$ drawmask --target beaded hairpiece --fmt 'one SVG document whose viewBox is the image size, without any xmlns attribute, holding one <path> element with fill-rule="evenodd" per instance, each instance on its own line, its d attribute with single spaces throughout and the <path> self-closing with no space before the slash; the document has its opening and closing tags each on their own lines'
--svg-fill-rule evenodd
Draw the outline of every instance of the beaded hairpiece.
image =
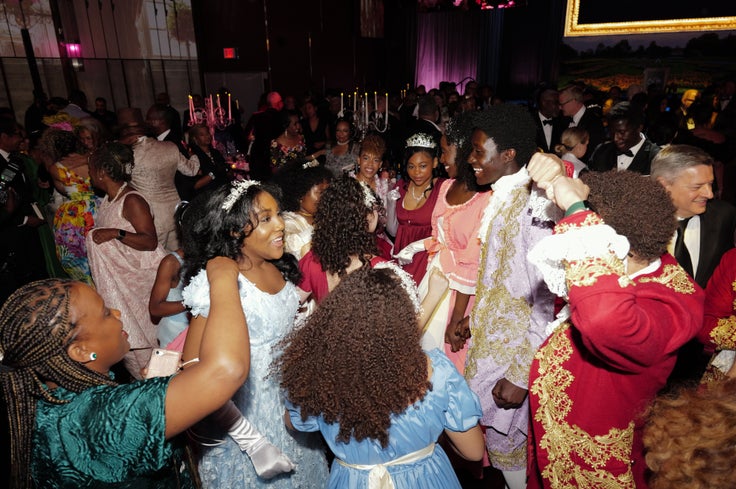
<svg viewBox="0 0 736 489">
<path fill-rule="evenodd" d="M 367 184 L 361 181 L 360 183 L 363 193 L 363 203 L 367 208 L 372 209 L 377 205 L 377 201 L 375 193 L 372 190 Z"/>
<path fill-rule="evenodd" d="M 464 145 L 465 139 L 464 135 L 461 130 L 459 118 L 453 118 L 446 123 L 445 130 L 445 135 L 448 140 L 449 144 L 454 144 L 459 147 Z"/>
<path fill-rule="evenodd" d="M 309 168 L 318 166 L 319 165 L 319 161 L 315 159 L 314 159 L 306 161 L 302 166 L 302 169 L 306 169 L 305 170 Z"/>
<path fill-rule="evenodd" d="M 418 133 L 414 134 L 406 140 L 406 148 L 413 147 L 436 149 L 436 143 L 433 138 L 429 135 L 425 133 Z"/>
<path fill-rule="evenodd" d="M 414 307 L 415 313 L 419 314 L 420 310 L 420 303 L 416 286 L 411 276 L 405 271 L 399 267 L 396 263 L 389 261 L 381 262 L 375 265 L 374 268 L 383 268 L 392 270 L 400 280 L 400 286 L 406 292 Z"/>
<path fill-rule="evenodd" d="M 252 186 L 256 185 L 260 185 L 260 182 L 255 180 L 241 180 L 239 181 L 234 181 L 227 197 L 224 201 L 221 207 L 224 210 L 229 212 L 240 197 Z"/>
</svg>

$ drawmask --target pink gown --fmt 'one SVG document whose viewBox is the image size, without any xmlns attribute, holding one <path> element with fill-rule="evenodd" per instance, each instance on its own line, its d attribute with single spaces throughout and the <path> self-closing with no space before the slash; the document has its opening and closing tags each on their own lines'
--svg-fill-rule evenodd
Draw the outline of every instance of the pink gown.
<svg viewBox="0 0 736 489">
<path fill-rule="evenodd" d="M 140 379 L 140 369 L 144 367 L 150 357 L 152 348 L 158 347 L 157 334 L 157 327 L 151 320 L 148 307 L 151 292 L 156 276 L 159 263 L 167 254 L 159 244 L 154 251 L 138 251 L 117 240 L 112 240 L 97 244 L 92 239 L 96 228 L 112 228 L 121 229 L 131 233 L 136 232 L 131 223 L 122 216 L 125 199 L 132 195 L 143 197 L 138 191 L 131 191 L 111 202 L 107 195 L 98 208 L 94 230 L 89 231 L 86 241 L 89 263 L 96 288 L 108 307 L 120 310 L 124 329 L 128 334 L 131 348 L 144 348 L 143 350 L 130 352 L 125 358 L 125 365 L 133 376 Z"/>
<path fill-rule="evenodd" d="M 402 182 L 397 187 L 401 196 L 396 203 L 396 216 L 399 224 L 394 242 L 393 254 L 397 253 L 410 244 L 416 241 L 426 239 L 432 235 L 432 212 L 437 202 L 441 187 L 444 180 L 440 178 L 435 181 L 434 186 L 424 204 L 420 208 L 413 210 L 404 209 L 403 203 L 407 190 Z M 426 273 L 428 261 L 428 254 L 425 250 L 415 254 L 412 262 L 402 267 L 406 271 L 413 277 L 415 283 L 419 284 Z"/>
</svg>

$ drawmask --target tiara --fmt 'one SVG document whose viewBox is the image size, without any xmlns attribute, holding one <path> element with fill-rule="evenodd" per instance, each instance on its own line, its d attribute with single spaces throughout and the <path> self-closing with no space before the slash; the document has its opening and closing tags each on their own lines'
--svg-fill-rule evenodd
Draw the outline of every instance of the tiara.
<svg viewBox="0 0 736 489">
<path fill-rule="evenodd" d="M 406 147 L 414 147 L 435 149 L 437 145 L 434 139 L 429 135 L 425 133 L 417 133 L 414 134 L 406 140 Z"/>
<path fill-rule="evenodd" d="M 260 185 L 260 182 L 255 180 L 241 180 L 239 181 L 234 181 L 227 197 L 224 201 L 221 207 L 225 211 L 229 212 L 240 197 L 252 186 L 256 185 Z"/>
<path fill-rule="evenodd" d="M 363 192 L 363 202 L 366 208 L 373 209 L 377 205 L 377 201 L 375 193 L 372 190 L 365 182 L 359 181 Z"/>
<path fill-rule="evenodd" d="M 374 267 L 376 269 L 383 268 L 392 270 L 399 279 L 401 288 L 406 292 L 414 307 L 415 313 L 419 314 L 421 306 L 419 301 L 418 292 L 415 283 L 410 275 L 398 265 L 394 262 L 390 261 L 378 262 Z"/>
</svg>

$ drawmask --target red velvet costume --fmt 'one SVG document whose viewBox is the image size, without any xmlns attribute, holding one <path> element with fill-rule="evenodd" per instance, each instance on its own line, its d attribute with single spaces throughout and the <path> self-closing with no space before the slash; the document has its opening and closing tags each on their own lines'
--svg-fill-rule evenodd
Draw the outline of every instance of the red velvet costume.
<svg viewBox="0 0 736 489">
<path fill-rule="evenodd" d="M 613 253 L 603 250 L 598 256 L 565 263 L 565 276 L 569 292 L 570 319 L 558 327 L 540 347 L 531 366 L 529 395 L 532 414 L 532 430 L 529 437 L 529 488 L 546 487 L 624 488 L 647 487 L 644 478 L 645 466 L 640 435 L 642 421 L 640 414 L 663 386 L 674 365 L 678 348 L 694 336 L 702 323 L 704 293 L 669 254 L 664 254 L 659 264 L 646 269 L 633 279 L 626 275 L 624 263 Z M 574 230 L 604 224 L 597 214 L 586 211 L 564 218 L 555 228 L 556 235 Z"/>
<path fill-rule="evenodd" d="M 698 335 L 698 339 L 704 344 L 706 353 L 712 354 L 720 350 L 736 350 L 736 249 L 732 249 L 724 254 L 719 264 L 708 282 L 706 289 L 705 312 L 703 327 Z M 725 372 L 709 365 L 703 380 L 715 380 L 723 377 Z"/>
</svg>

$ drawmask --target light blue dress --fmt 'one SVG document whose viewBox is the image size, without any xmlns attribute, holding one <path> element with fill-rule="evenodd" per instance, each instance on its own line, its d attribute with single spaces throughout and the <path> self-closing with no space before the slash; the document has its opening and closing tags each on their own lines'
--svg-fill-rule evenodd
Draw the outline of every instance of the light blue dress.
<svg viewBox="0 0 736 489">
<path fill-rule="evenodd" d="M 160 346 L 164 348 L 175 339 L 185 329 L 189 326 L 189 318 L 187 312 L 184 311 L 174 315 L 162 317 L 159 322 L 157 332 L 158 341 Z M 170 288 L 166 298 L 167 302 L 178 302 L 182 301 L 183 281 L 184 270 L 183 269 L 183 259 L 175 250 L 168 253 L 175 257 L 180 265 L 180 278 L 176 287 Z"/>
<path fill-rule="evenodd" d="M 276 378 L 269 373 L 275 353 L 273 349 L 292 328 L 299 302 L 295 286 L 289 282 L 277 294 L 269 294 L 260 290 L 241 274 L 238 280 L 239 292 L 249 331 L 251 364 L 248 380 L 233 396 L 234 402 L 246 419 L 273 444 L 282 450 L 298 467 L 292 472 L 267 480 L 258 478 L 247 455 L 227 435 L 223 444 L 213 447 L 203 447 L 203 454 L 199 467 L 200 474 L 204 488 L 267 488 L 294 489 L 325 488 L 329 476 L 323 444 L 318 435 L 291 432 L 286 429 L 283 418 L 284 408 L 284 397 Z M 183 291 L 185 304 L 191 307 L 192 315 L 208 316 L 209 310 L 209 286 L 205 270 L 201 270 Z"/>
<path fill-rule="evenodd" d="M 432 363 L 433 371 L 431 378 L 432 388 L 422 400 L 407 408 L 403 413 L 393 416 L 389 432 L 389 444 L 384 449 L 378 441 L 370 439 L 358 442 L 354 438 L 348 443 L 335 441 L 340 427 L 337 423 L 327 424 L 322 417 L 310 417 L 303 422 L 298 409 L 287 403 L 291 420 L 295 428 L 301 431 L 321 431 L 336 457 L 349 464 L 360 465 L 383 464 L 436 443 L 443 430 L 466 431 L 476 425 L 481 415 L 479 399 L 470 389 L 449 359 L 437 348 L 427 353 Z M 396 489 L 444 489 L 461 488 L 448 457 L 439 445 L 435 445 L 432 455 L 411 463 L 386 467 Z M 336 459 L 332 466 L 328 489 L 363 489 L 368 487 L 369 471 L 343 466 Z"/>
</svg>

